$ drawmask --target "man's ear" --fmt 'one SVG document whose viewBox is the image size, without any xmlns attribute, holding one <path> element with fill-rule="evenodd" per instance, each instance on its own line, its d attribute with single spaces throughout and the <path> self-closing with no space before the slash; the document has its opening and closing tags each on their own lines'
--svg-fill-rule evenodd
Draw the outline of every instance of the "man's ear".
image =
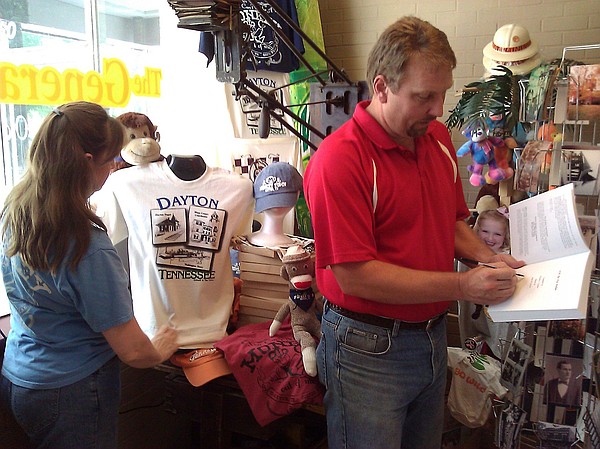
<svg viewBox="0 0 600 449">
<path fill-rule="evenodd" d="M 386 79 L 383 75 L 377 75 L 373 82 L 373 96 L 377 97 L 380 103 L 384 103 L 387 102 L 388 87 Z"/>
</svg>

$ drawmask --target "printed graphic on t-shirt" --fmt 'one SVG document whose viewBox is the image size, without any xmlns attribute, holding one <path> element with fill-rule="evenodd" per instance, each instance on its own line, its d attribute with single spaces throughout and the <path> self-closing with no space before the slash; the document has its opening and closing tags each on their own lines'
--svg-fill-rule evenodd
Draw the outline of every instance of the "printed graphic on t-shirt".
<svg viewBox="0 0 600 449">
<path fill-rule="evenodd" d="M 257 136 L 259 133 L 259 122 L 262 114 L 267 113 L 266 111 L 262 113 L 262 109 L 257 102 L 246 95 L 241 95 L 239 98 L 239 103 L 246 125 L 253 135 Z M 276 117 L 284 118 L 283 112 L 280 108 L 269 109 L 269 135 L 286 135 L 287 133 L 280 121 Z M 282 91 L 269 92 L 277 102 L 284 105 L 284 100 Z"/>
<path fill-rule="evenodd" d="M 262 169 L 272 163 L 280 161 L 280 155 L 276 153 L 271 153 L 264 157 L 255 158 L 250 154 L 246 154 L 242 155 L 238 158 L 234 158 L 234 172 L 241 174 L 248 177 L 253 182 Z"/>
<path fill-rule="evenodd" d="M 280 19 L 280 15 L 269 3 L 262 1 L 258 2 L 260 9 L 270 17 L 265 17 L 247 0 L 242 0 L 240 10 L 241 20 L 246 26 L 243 32 L 243 39 L 251 45 L 251 58 L 247 64 L 247 68 L 256 70 L 261 69 L 282 72 L 291 72 L 299 67 L 298 59 L 271 25 L 270 21 L 274 22 L 281 33 L 291 41 L 299 52 L 304 53 L 304 47 L 302 39 L 291 28 L 286 22 Z M 288 17 L 297 25 L 297 13 L 294 2 L 278 0 L 276 5 L 285 11 Z"/>
<path fill-rule="evenodd" d="M 156 248 L 156 265 L 187 268 L 206 271 L 211 269 L 214 256 L 221 248 L 227 213 L 223 210 L 204 207 L 191 206 L 188 210 L 181 208 L 151 209 L 151 217 L 153 244 Z"/>
<path fill-rule="evenodd" d="M 163 244 L 186 243 L 186 226 L 187 222 L 186 217 L 186 210 L 182 208 L 171 208 L 164 210 L 151 210 L 151 220 L 153 232 L 153 244 L 157 245 Z"/>
<path fill-rule="evenodd" d="M 210 270 L 214 253 L 193 249 L 179 245 L 180 246 L 161 247 L 157 248 L 157 255 L 156 259 L 157 265 L 178 267 L 194 269 L 205 271 Z"/>
<path fill-rule="evenodd" d="M 226 219 L 226 211 L 201 207 L 190 207 L 189 212 L 190 229 L 189 244 L 191 246 L 217 251 L 220 249 L 223 231 Z"/>
</svg>

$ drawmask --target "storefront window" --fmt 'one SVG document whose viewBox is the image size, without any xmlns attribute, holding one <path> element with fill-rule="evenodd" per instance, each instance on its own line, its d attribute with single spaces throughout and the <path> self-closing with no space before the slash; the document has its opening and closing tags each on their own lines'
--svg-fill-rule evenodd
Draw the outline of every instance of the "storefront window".
<svg viewBox="0 0 600 449">
<path fill-rule="evenodd" d="M 6 0 L 0 3 L 0 115 L 2 155 L 0 166 L 2 174 L 0 185 L 6 190 L 16 183 L 23 174 L 27 149 L 43 117 L 57 104 L 84 99 L 95 100 L 82 94 L 82 78 L 91 71 L 103 74 L 105 58 L 117 59 L 122 64 L 118 67 L 134 74 L 148 64 L 149 56 L 160 44 L 158 0 Z M 127 103 L 117 106 L 105 105 L 112 115 L 120 113 L 120 109 L 144 112 L 149 101 L 132 95 Z M 64 71 L 72 71 L 74 76 L 68 81 Z M 90 82 L 99 83 L 98 78 L 94 77 Z M 103 103 L 99 93 L 97 102 Z"/>
<path fill-rule="evenodd" d="M 103 104 L 112 116 L 129 110 L 145 112 L 158 98 L 121 94 L 134 73 L 143 73 L 145 67 L 152 66 L 153 54 L 160 45 L 159 9 L 158 0 L 2 0 L 0 4 L 0 139 L 2 156 L 0 160 L 0 201 L 22 176 L 26 165 L 27 150 L 42 120 L 54 106 L 74 100 L 89 100 Z M 121 79 L 104 79 L 107 60 L 112 62 L 114 72 L 129 74 Z M 6 313 L 4 301 L 0 298 L 0 315 Z M 143 86 L 150 81 L 146 79 L 139 82 L 144 89 L 153 87 Z M 95 87 L 94 94 L 89 93 L 89 85 Z M 110 97 L 118 97 L 118 103 Z"/>
</svg>

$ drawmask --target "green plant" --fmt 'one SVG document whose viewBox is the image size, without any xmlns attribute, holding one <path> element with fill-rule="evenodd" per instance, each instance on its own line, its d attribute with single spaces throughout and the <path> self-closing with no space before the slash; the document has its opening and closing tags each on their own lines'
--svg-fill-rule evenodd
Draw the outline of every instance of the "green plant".
<svg viewBox="0 0 600 449">
<path fill-rule="evenodd" d="M 493 71 L 502 73 L 493 74 L 487 79 L 468 84 L 464 87 L 462 95 L 455 108 L 451 110 L 448 118 L 445 123 L 448 129 L 457 128 L 462 128 L 464 124 L 476 118 L 486 118 L 497 115 L 502 116 L 505 121 L 504 125 L 505 129 L 513 129 L 518 122 L 520 105 L 519 88 L 519 76 L 515 76 L 507 67 L 499 66 Z"/>
</svg>

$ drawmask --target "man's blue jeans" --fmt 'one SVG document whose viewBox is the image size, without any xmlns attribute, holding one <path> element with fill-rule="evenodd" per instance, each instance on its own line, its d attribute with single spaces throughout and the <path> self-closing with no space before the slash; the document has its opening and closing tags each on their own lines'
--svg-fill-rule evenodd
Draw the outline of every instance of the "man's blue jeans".
<svg viewBox="0 0 600 449">
<path fill-rule="evenodd" d="M 120 397 L 120 368 L 118 358 L 114 357 L 96 372 L 76 383 L 62 388 L 42 390 L 25 388 L 14 385 L 4 377 L 0 375 L 0 396 L 37 449 L 117 449 L 117 426 Z"/>
<path fill-rule="evenodd" d="M 327 417 L 329 449 L 440 449 L 444 418 L 444 398 L 447 369 L 447 343 L 445 319 L 428 331 L 399 329 L 397 324 L 390 330 L 344 317 L 329 308 L 326 304 L 322 320 L 322 335 L 317 351 L 317 358 L 319 378 L 326 388 L 324 403 Z"/>
</svg>

